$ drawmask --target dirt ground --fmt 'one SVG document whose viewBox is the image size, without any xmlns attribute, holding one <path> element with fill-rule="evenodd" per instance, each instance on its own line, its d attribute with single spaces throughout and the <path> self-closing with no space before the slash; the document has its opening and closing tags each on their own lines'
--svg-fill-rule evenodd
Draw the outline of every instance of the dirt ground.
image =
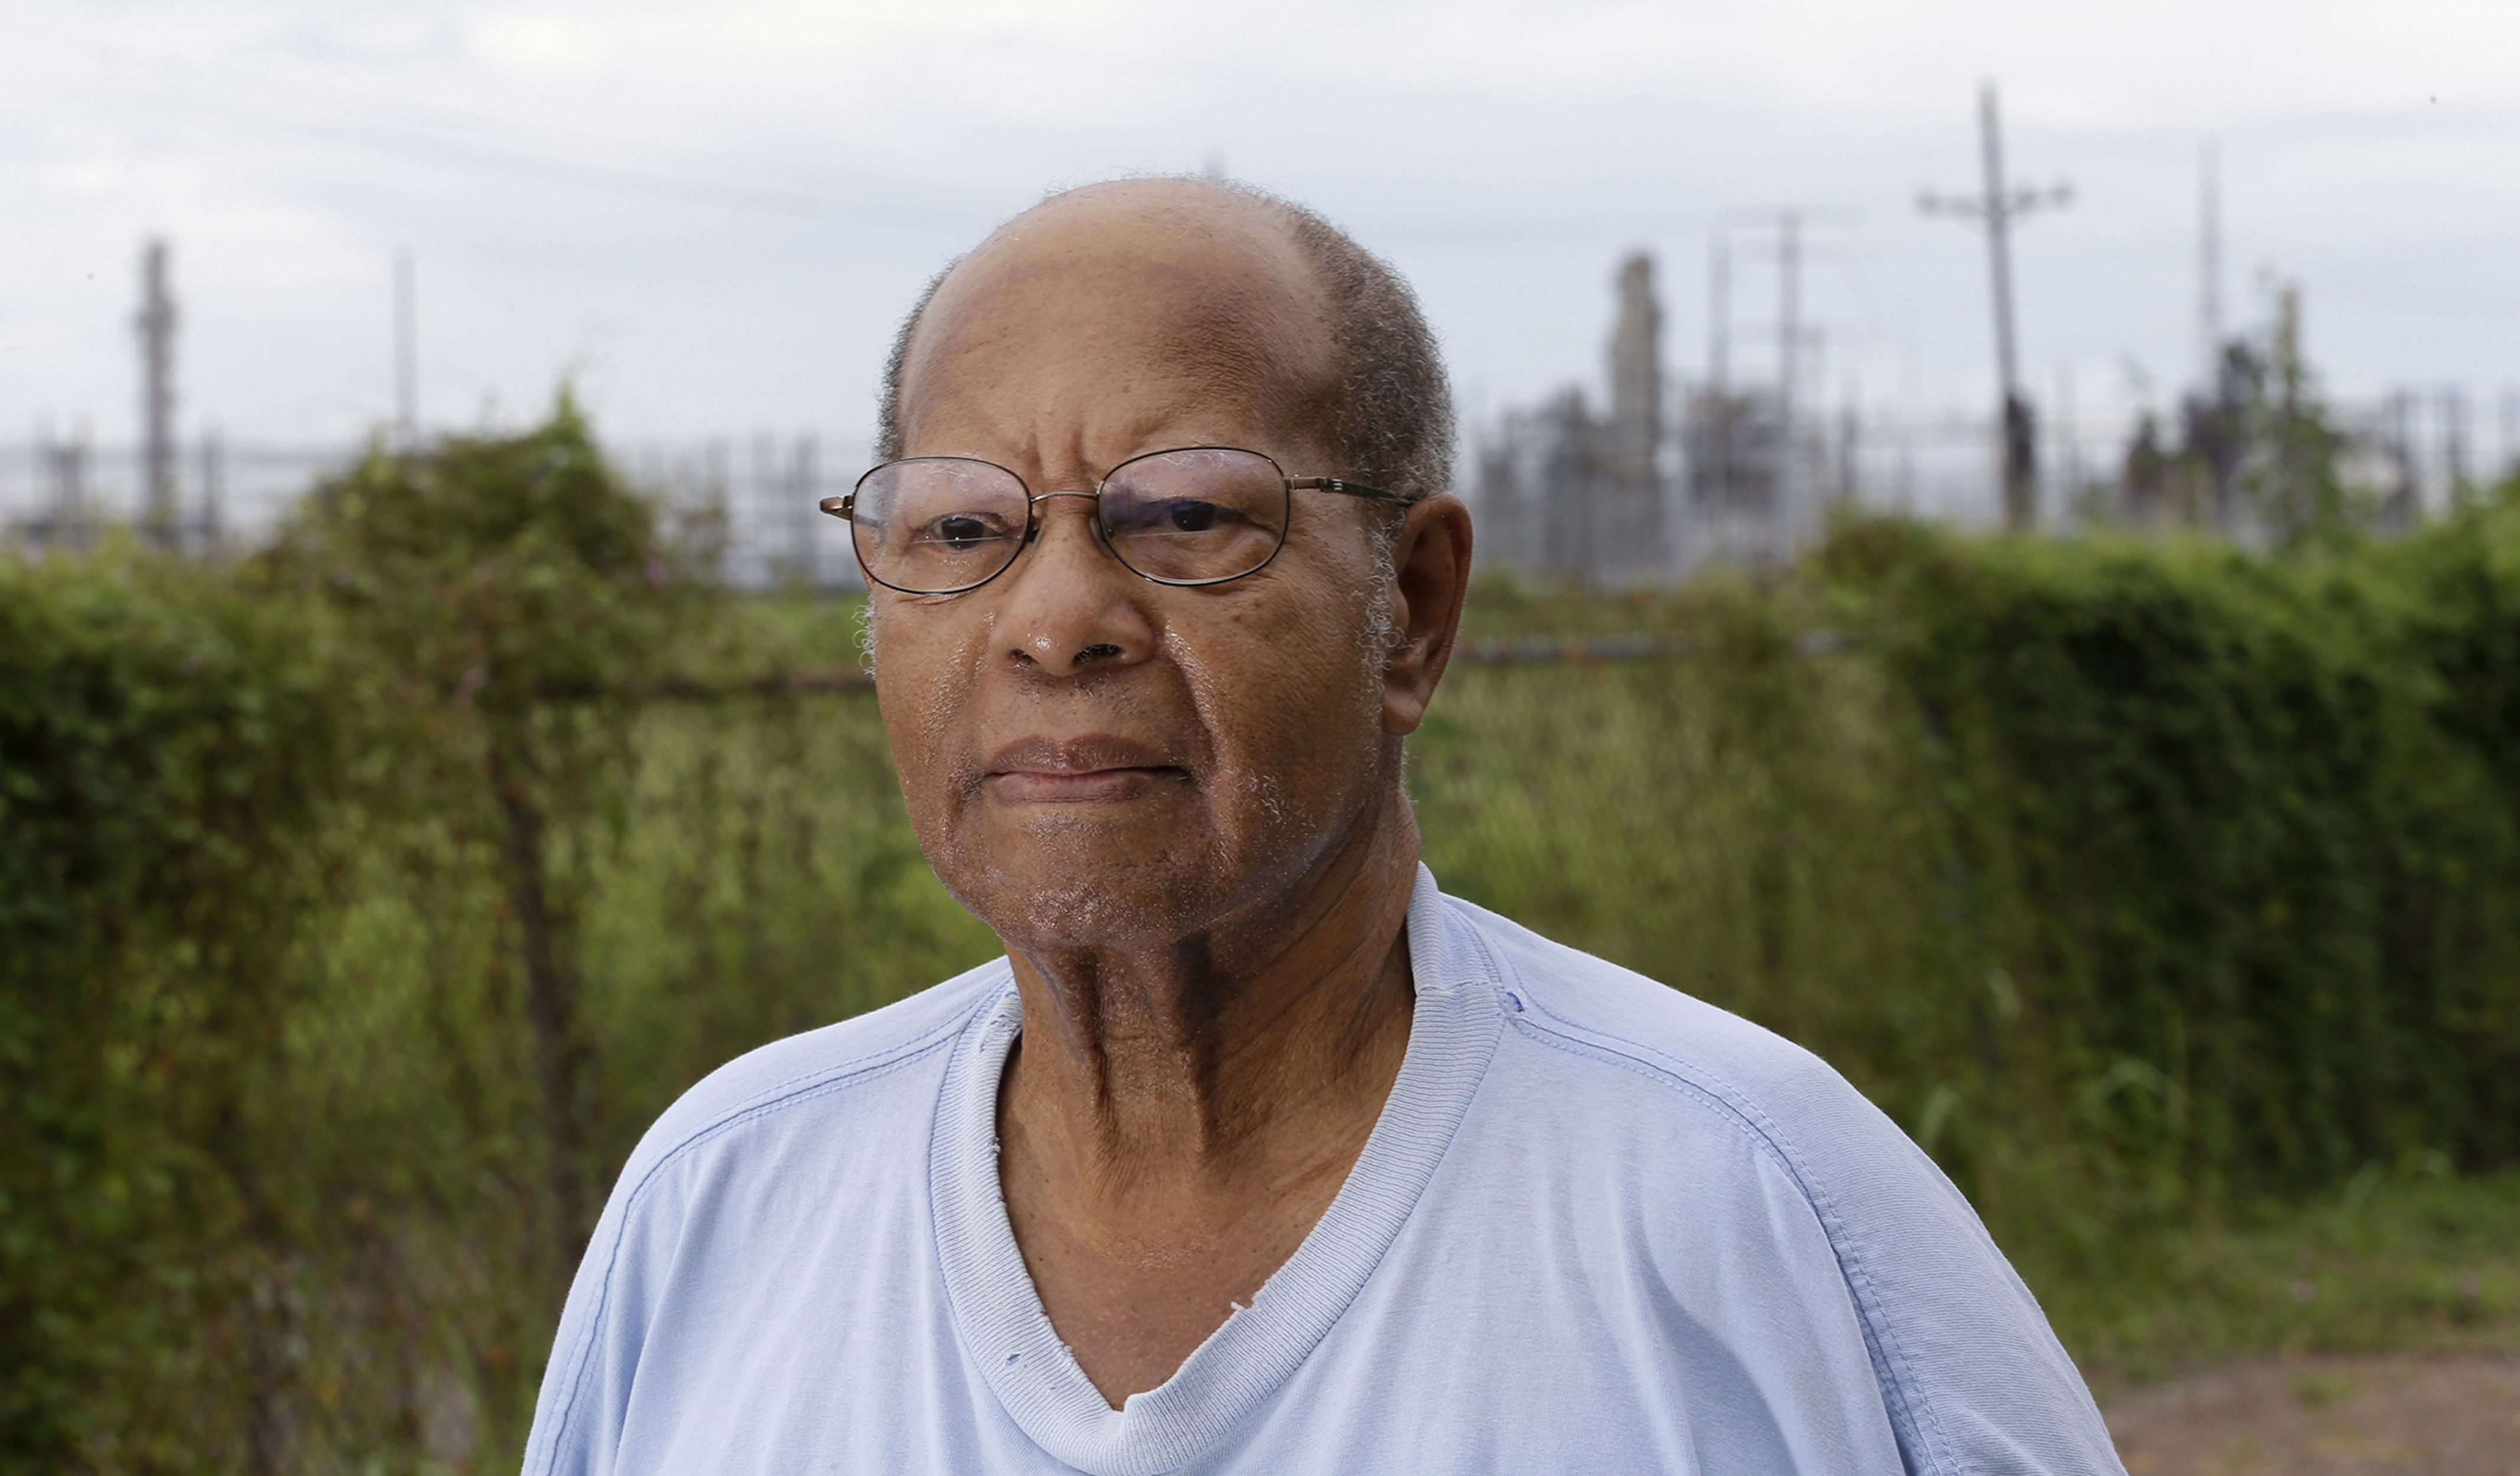
<svg viewBox="0 0 2520 1476">
<path fill-rule="evenodd" d="M 2293 1359 L 2240 1364 L 2120 1395 L 2103 1405 L 2130 1476 L 2218 1476 L 2258 1473 L 2309 1476 L 2520 1476 L 2520 1354 Z"/>
</svg>

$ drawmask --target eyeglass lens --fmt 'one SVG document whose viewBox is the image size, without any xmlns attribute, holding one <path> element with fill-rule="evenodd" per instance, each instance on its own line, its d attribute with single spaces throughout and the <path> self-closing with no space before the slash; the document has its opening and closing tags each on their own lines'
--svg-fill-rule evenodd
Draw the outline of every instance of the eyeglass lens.
<svg viewBox="0 0 2520 1476">
<path fill-rule="evenodd" d="M 1284 538 L 1288 510 L 1286 483 L 1276 463 L 1255 453 L 1216 447 L 1158 452 L 1121 465 L 1105 476 L 1096 510 L 1100 531 L 1110 551 L 1132 569 L 1156 581 L 1180 584 L 1218 582 L 1251 572 L 1270 561 Z M 1021 551 L 1031 504 L 1025 486 L 1012 472 L 988 463 L 955 458 L 917 458 L 878 467 L 858 484 L 851 525 L 861 560 L 872 577 L 898 590 L 941 594 L 973 587 L 1003 571 Z"/>
</svg>

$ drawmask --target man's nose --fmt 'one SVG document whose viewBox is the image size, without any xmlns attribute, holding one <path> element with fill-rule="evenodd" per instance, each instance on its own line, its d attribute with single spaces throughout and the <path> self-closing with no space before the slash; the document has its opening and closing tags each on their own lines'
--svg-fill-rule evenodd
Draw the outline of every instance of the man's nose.
<svg viewBox="0 0 2520 1476">
<path fill-rule="evenodd" d="M 1096 500 L 1092 492 L 1045 493 L 1035 499 L 1034 539 L 1003 578 L 1012 581 L 1004 596 L 999 627 L 1000 645 L 1007 660 L 1056 676 L 1068 676 L 1099 668 L 1134 664 L 1153 652 L 1157 636 L 1142 601 L 1152 586 L 1129 570 L 1102 546 L 1095 531 Z"/>
</svg>

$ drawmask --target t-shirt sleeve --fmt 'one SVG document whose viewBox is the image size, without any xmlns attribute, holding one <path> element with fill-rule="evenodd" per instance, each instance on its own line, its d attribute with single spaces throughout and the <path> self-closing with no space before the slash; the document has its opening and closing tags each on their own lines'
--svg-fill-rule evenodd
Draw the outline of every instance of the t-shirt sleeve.
<svg viewBox="0 0 2520 1476">
<path fill-rule="evenodd" d="M 641 1303 L 640 1250 L 649 1237 L 628 1232 L 630 1221 L 649 1222 L 656 1207 L 652 1196 L 637 1194 L 626 1174 L 603 1216 L 573 1278 L 541 1385 L 522 1464 L 523 1476 L 607 1476 L 614 1469 L 630 1390 L 644 1350 L 647 1320 Z"/>
<path fill-rule="evenodd" d="M 1892 1121 L 1815 1059 L 1770 1098 L 1778 1104 L 1770 1126 L 1783 1161 L 1821 1221 L 1857 1312 L 1906 1466 L 1910 1472 L 2073 1476 L 2123 1472 L 2112 1442 L 2083 1379 L 2031 1294 L 1958 1189 Z"/>
</svg>

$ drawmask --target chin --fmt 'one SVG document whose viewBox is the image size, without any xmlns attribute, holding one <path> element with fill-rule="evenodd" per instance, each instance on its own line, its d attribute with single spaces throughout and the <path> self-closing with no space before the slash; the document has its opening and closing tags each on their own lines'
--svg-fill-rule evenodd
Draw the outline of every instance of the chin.
<svg viewBox="0 0 2520 1476">
<path fill-rule="evenodd" d="M 1234 787 L 1242 803 L 1032 807 L 1013 813 L 975 803 L 942 816 L 941 833 L 920 837 L 937 873 L 957 900 L 1015 950 L 1164 948 L 1214 928 L 1262 898 L 1286 895 L 1349 827 L 1324 824 L 1316 808 L 1290 803 L 1275 782 L 1263 779 Z"/>
<path fill-rule="evenodd" d="M 996 863 L 947 879 L 948 889 L 1013 950 L 1027 951 L 1170 948 L 1248 913 L 1255 899 L 1287 894 L 1303 869 L 1299 857 L 1265 851 L 1257 857 L 1213 835 L 1203 847 L 1177 833 L 1158 844 L 1079 845 L 1073 833 L 1059 837 L 1065 843 L 1034 849 L 1020 844 L 989 850 Z"/>
<path fill-rule="evenodd" d="M 1200 895 L 1205 889 L 1133 872 L 1114 876 L 1071 875 L 1037 885 L 1009 889 L 1012 895 L 965 902 L 1012 948 L 1026 951 L 1131 949 L 1169 946 L 1207 927 L 1224 911 L 1215 898 Z"/>
</svg>

